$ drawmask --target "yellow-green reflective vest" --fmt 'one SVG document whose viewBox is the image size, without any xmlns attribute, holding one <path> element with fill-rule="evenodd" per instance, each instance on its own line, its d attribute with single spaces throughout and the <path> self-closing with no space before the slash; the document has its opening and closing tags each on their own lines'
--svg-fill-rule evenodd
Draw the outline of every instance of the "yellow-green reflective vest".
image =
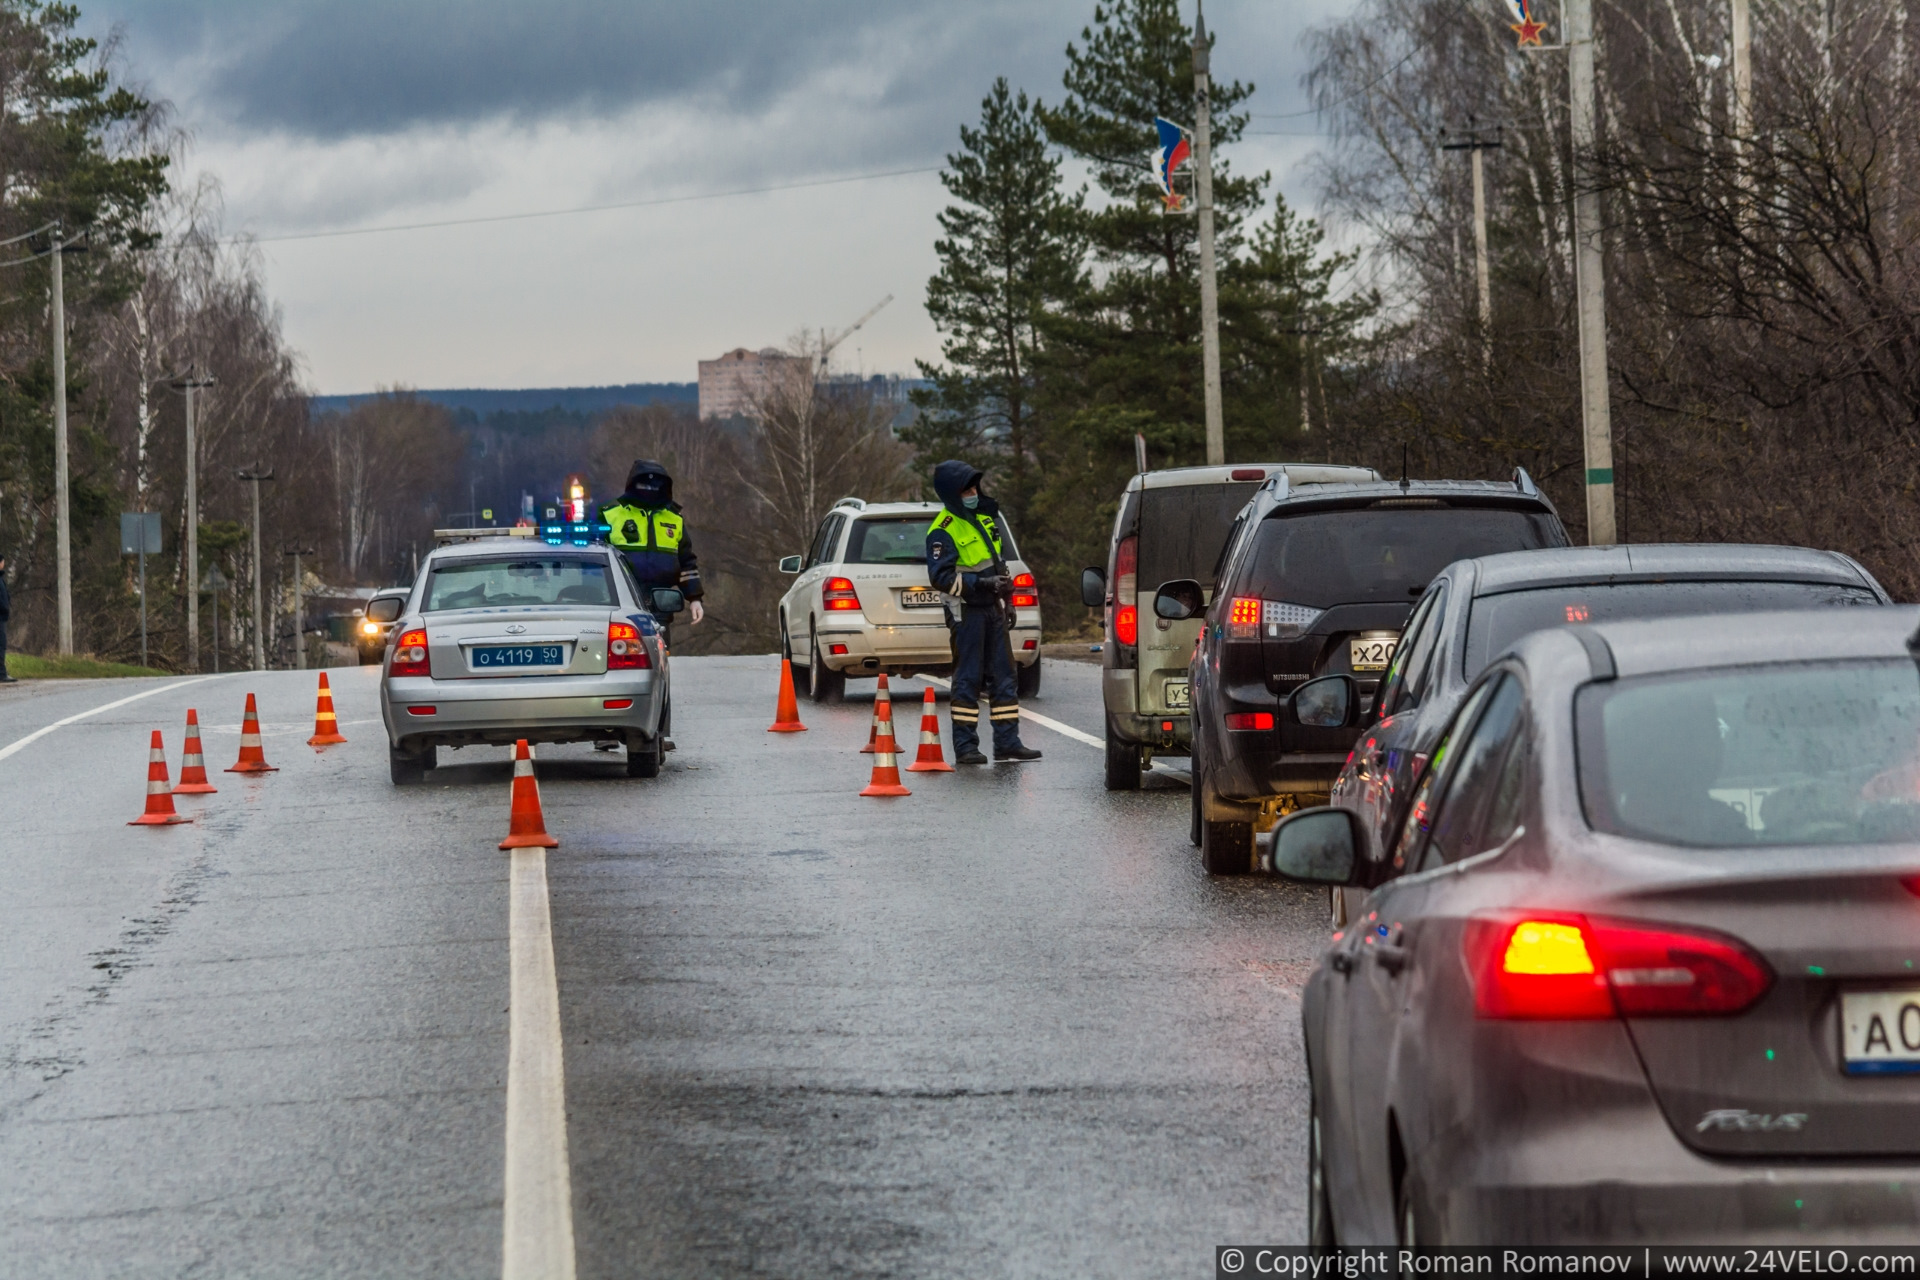
<svg viewBox="0 0 1920 1280">
<path fill-rule="evenodd" d="M 991 550 L 972 521 L 956 516 L 951 511 L 942 511 L 929 527 L 928 534 L 944 530 L 955 543 L 961 571 L 978 572 L 990 566 L 996 558 L 1004 555 L 1003 542 L 992 515 L 976 513 L 975 518 L 992 538 Z"/>
<path fill-rule="evenodd" d="M 683 536 L 684 522 L 679 515 L 669 509 L 648 509 L 621 503 L 605 509 L 602 514 L 610 527 L 609 542 L 622 550 L 656 550 L 677 553 Z M 635 523 L 638 540 L 626 537 L 624 526 L 629 519 Z"/>
</svg>

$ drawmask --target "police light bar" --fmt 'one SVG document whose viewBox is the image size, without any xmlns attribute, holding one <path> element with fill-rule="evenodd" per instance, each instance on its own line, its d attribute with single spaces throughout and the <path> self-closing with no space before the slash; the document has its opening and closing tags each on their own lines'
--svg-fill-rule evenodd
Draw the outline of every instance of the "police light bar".
<svg viewBox="0 0 1920 1280">
<path fill-rule="evenodd" d="M 597 542 L 605 542 L 611 534 L 611 526 L 602 521 L 546 521 L 540 527 L 540 537 L 551 546 L 571 545 L 584 547 Z"/>
</svg>

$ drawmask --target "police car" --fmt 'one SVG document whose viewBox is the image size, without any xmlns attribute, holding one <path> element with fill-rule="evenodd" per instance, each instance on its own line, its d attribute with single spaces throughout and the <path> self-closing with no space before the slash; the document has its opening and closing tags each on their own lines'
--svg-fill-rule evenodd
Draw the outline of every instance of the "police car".
<svg viewBox="0 0 1920 1280">
<path fill-rule="evenodd" d="M 784 655 L 792 661 L 796 688 L 810 691 L 816 701 L 839 701 L 849 677 L 951 673 L 953 656 L 940 593 L 933 588 L 926 569 L 926 534 L 941 505 L 929 502 L 870 504 L 856 498 L 843 498 L 824 518 L 807 553 L 783 558 L 780 571 L 798 576 L 780 601 L 778 619 Z M 1014 576 L 1015 624 L 1009 636 L 1022 698 L 1039 693 L 1041 621 L 1038 589 L 1003 514 L 999 522 L 1007 564 Z"/>
</svg>

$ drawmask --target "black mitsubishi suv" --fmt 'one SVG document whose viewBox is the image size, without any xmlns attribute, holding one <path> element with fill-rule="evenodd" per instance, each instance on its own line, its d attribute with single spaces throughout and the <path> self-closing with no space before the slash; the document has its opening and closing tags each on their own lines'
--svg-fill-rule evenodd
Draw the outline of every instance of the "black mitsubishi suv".
<svg viewBox="0 0 1920 1280">
<path fill-rule="evenodd" d="M 1191 664 L 1193 841 L 1201 847 L 1203 867 L 1212 874 L 1246 873 L 1252 866 L 1254 832 L 1290 808 L 1323 803 L 1353 744 L 1365 706 L 1346 706 L 1355 685 L 1363 701 L 1374 696 L 1414 604 L 1437 573 L 1455 560 L 1509 551 L 1568 546 L 1569 538 L 1554 506 L 1522 469 L 1509 481 L 1400 481 L 1291 488 L 1283 473 L 1263 486 L 1240 512 L 1227 538 L 1210 606 L 1192 579 L 1160 584 L 1154 611 L 1170 619 L 1206 615 Z M 1329 679 L 1302 690 L 1309 681 L 1347 674 L 1354 684 Z"/>
</svg>

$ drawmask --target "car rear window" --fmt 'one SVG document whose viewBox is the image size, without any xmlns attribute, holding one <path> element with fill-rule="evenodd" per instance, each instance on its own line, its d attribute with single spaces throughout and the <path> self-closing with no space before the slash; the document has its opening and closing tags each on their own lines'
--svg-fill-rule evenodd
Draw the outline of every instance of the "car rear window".
<svg viewBox="0 0 1920 1280">
<path fill-rule="evenodd" d="M 855 522 L 844 562 L 862 564 L 926 564 L 926 534 L 937 513 L 923 515 L 867 518 Z M 1010 560 L 1018 557 L 1009 523 L 1004 514 L 995 517 L 1001 536 L 1003 557 Z"/>
<path fill-rule="evenodd" d="M 1506 509 L 1437 506 L 1433 507 L 1375 507 L 1309 511 L 1266 518 L 1249 559 L 1250 581 L 1240 591 L 1321 609 L 1343 604 L 1388 603 L 1412 604 L 1439 571 L 1455 560 L 1502 552 L 1564 545 L 1556 521 L 1548 513 Z"/>
<path fill-rule="evenodd" d="M 616 602 L 607 563 L 599 558 L 537 556 L 494 560 L 460 561 L 434 566 L 422 612 L 522 605 L 566 605 L 613 606 Z"/>
<path fill-rule="evenodd" d="M 1879 604 L 1877 597 L 1867 589 L 1831 584 L 1752 581 L 1653 582 L 1559 586 L 1478 597 L 1471 608 L 1466 641 L 1466 672 L 1477 673 L 1524 634 L 1558 625 L 1630 619 Z"/>
<path fill-rule="evenodd" d="M 1169 580 L 1194 579 L 1210 591 L 1215 584 L 1215 571 L 1234 518 L 1258 490 L 1261 482 L 1248 482 L 1188 485 L 1144 490 L 1138 524 L 1138 579 L 1141 588 L 1150 591 Z"/>
<path fill-rule="evenodd" d="M 1590 684 L 1575 698 L 1581 787 L 1589 823 L 1602 830 L 1675 844 L 1716 848 L 1904 842 L 1920 840 L 1920 674 L 1910 659 L 1869 662 L 1781 664 Z"/>
</svg>

